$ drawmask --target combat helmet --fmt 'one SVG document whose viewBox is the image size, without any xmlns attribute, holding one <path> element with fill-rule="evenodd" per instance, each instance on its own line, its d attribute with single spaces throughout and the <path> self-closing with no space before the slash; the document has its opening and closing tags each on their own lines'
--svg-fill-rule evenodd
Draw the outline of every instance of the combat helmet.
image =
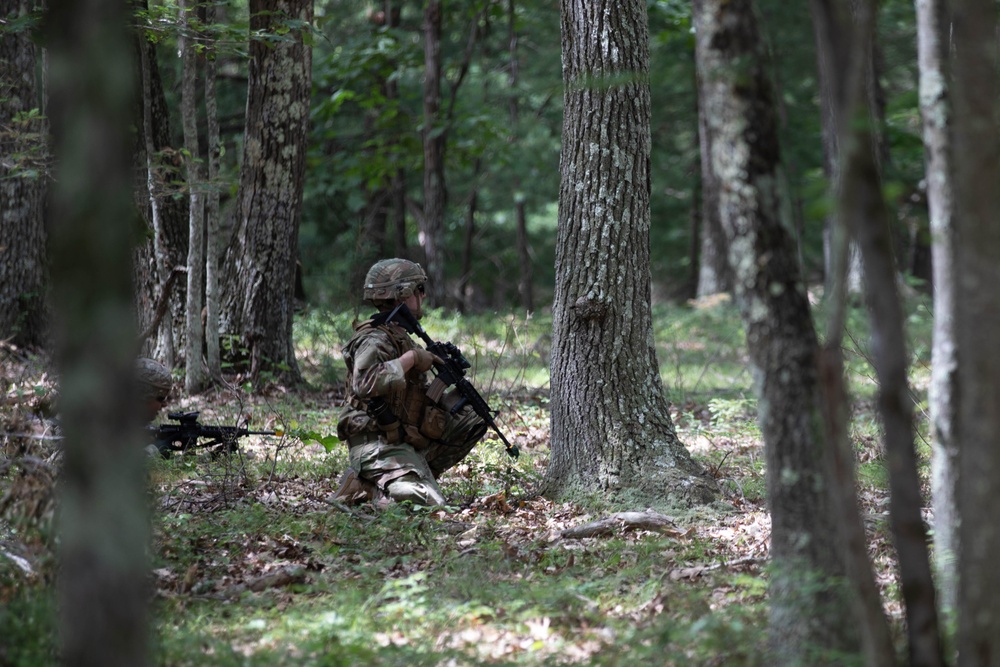
<svg viewBox="0 0 1000 667">
<path fill-rule="evenodd" d="M 140 393 L 144 399 L 168 396 L 172 387 L 172 379 L 169 369 L 161 363 L 149 358 L 138 358 L 135 364 L 135 371 Z"/>
<path fill-rule="evenodd" d="M 404 300 L 415 293 L 422 286 L 427 282 L 427 275 L 419 264 L 400 258 L 380 260 L 369 269 L 364 282 L 363 299 L 377 306 Z"/>
</svg>

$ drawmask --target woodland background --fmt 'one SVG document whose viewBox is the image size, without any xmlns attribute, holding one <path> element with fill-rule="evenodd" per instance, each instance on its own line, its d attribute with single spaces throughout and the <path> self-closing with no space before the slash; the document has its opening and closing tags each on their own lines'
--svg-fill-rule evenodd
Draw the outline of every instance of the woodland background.
<svg viewBox="0 0 1000 667">
<path fill-rule="evenodd" d="M 152 490 L 157 599 L 154 624 L 168 665 L 226 658 L 344 665 L 362 657 L 387 664 L 661 659 L 668 664 L 948 664 L 995 664 L 1000 615 L 992 609 L 995 487 L 998 371 L 989 343 L 997 313 L 999 175 L 997 16 L 993 2 L 719 2 L 334 2 L 294 0 L 206 3 L 3 1 L 0 313 L 5 356 L 4 557 L 13 564 L 3 624 L 19 638 L 0 659 L 139 664 L 149 657 L 145 502 Z M 485 451 L 456 474 L 466 485 L 456 510 L 330 513 L 322 494 L 345 464 L 331 423 L 340 396 L 337 348 L 362 312 L 357 286 L 371 261 L 390 254 L 422 261 L 430 276 L 433 332 L 476 351 L 476 380 L 502 401 L 527 457 L 514 468 Z M 257 457 L 160 462 L 144 480 L 128 374 L 135 353 L 155 356 L 177 370 L 183 404 L 237 420 L 258 414 L 290 435 Z M 566 525 L 622 509 L 655 508 L 671 515 L 615 515 L 610 534 L 639 530 L 635 542 L 583 542 L 583 567 L 544 546 L 582 538 Z M 663 585 L 719 569 L 736 601 L 686 604 L 663 624 L 671 602 L 690 599 Z M 705 350 L 694 387 L 712 372 L 731 385 L 682 403 L 665 389 L 688 386 L 681 349 Z M 560 575 L 536 605 L 513 606 L 471 587 L 470 570 L 511 587 L 511 600 L 531 600 L 533 576 Z M 694 447 L 691 418 L 722 433 L 747 414 L 757 413 L 749 443 L 725 438 Z M 756 526 L 749 555 L 713 542 L 732 513 Z M 683 339 L 672 328 L 707 308 L 731 325 Z M 235 630 L 225 603 L 235 598 L 273 611 Z M 64 438 L 47 451 L 45 425 L 57 397 Z M 705 550 L 674 549 L 694 534 L 724 556 L 700 570 Z M 746 339 L 731 355 L 745 371 L 722 372 L 737 316 Z M 748 495 L 745 475 L 722 473 L 731 455 L 766 489 Z M 414 631 L 405 626 L 429 607 L 449 609 Z M 320 598 L 322 627 L 304 628 L 313 596 Z M 882 476 L 865 478 L 870 437 Z M 869 519 L 888 504 L 889 536 Z M 54 634 L 52 587 L 59 589 L 59 634 Z M 291 635 L 270 634 L 271 623 L 291 623 Z M 552 652 L 552 618 L 565 625 Z M 469 651 L 484 636 L 497 651 Z M 769 563 L 741 579 L 738 569 Z"/>
</svg>

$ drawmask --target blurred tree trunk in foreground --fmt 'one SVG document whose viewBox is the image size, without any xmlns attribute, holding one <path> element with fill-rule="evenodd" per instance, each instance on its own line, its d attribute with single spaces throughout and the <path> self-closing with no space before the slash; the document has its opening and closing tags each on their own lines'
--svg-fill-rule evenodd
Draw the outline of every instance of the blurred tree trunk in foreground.
<svg viewBox="0 0 1000 667">
<path fill-rule="evenodd" d="M 45 183 L 48 177 L 45 150 L 46 125 L 36 83 L 36 48 L 28 32 L 4 32 L 0 40 L 0 155 L 4 158 L 0 163 L 0 340 L 11 339 L 15 344 L 30 348 L 42 348 L 48 336 L 46 241 L 44 222 Z M 0 20 L 10 17 L 16 18 L 31 8 L 26 0 L 0 0 Z"/>
<path fill-rule="evenodd" d="M 300 381 L 292 337 L 298 234 L 302 205 L 311 86 L 311 48 L 303 39 L 314 14 L 312 0 L 252 0 L 250 4 L 250 35 L 266 34 L 275 40 L 253 37 L 250 46 L 250 74 L 244 148 L 237 205 L 235 235 L 225 259 L 220 329 L 226 334 L 238 334 L 250 352 L 251 373 L 256 382 L 263 372 L 274 372 L 287 382 Z"/>
<path fill-rule="evenodd" d="M 649 257 L 650 201 L 650 141 L 649 44 L 646 7 L 644 0 L 562 0 L 564 114 L 551 369 L 552 457 L 544 485 L 546 494 L 557 496 L 572 489 L 607 494 L 628 490 L 641 497 L 689 503 L 710 502 L 717 494 L 716 486 L 677 438 L 664 392 L 653 343 Z"/>
<path fill-rule="evenodd" d="M 57 365 L 60 377 L 60 417 L 64 436 L 59 513 L 60 658 L 63 664 L 102 667 L 133 667 L 147 664 L 146 520 L 142 448 L 139 444 L 139 405 L 132 382 L 136 347 L 130 263 L 138 217 L 132 202 L 131 160 L 135 70 L 126 4 L 112 0 L 50 0 L 47 26 L 50 49 L 50 109 L 56 176 L 49 213 Z"/>
<path fill-rule="evenodd" d="M 890 215 L 883 197 L 881 175 L 876 152 L 876 137 L 871 121 L 874 114 L 866 84 L 866 63 L 857 55 L 872 52 L 875 20 L 874 1 L 859 0 L 855 5 L 855 15 L 850 43 L 853 58 L 838 70 L 846 92 L 845 105 L 840 114 L 841 205 L 837 219 L 848 227 L 860 253 L 865 279 L 863 286 L 871 322 L 871 344 L 878 383 L 878 410 L 883 429 L 889 479 L 891 527 L 897 556 L 900 584 L 906 617 L 910 666 L 938 667 L 944 663 L 928 547 L 928 538 L 921 514 L 923 505 L 914 439 L 913 402 L 908 380 L 908 361 L 903 308 L 897 288 L 897 271 L 890 231 Z"/>
<path fill-rule="evenodd" d="M 955 162 L 955 340 L 958 357 L 958 420 L 956 434 L 960 447 L 959 456 L 958 639 L 959 665 L 1000 666 L 1000 608 L 997 604 L 1000 576 L 996 555 L 1000 552 L 1000 492 L 996 489 L 1000 475 L 1000 448 L 996 445 L 1000 428 L 1000 356 L 996 352 L 996 332 L 1000 330 L 1000 221 L 1000 129 L 997 118 L 1000 89 L 1000 58 L 997 51 L 997 5 L 991 0 L 956 0 L 952 3 L 955 64 L 952 69 L 954 101 L 953 134 Z"/>
<path fill-rule="evenodd" d="M 861 654 L 863 639 L 873 654 L 892 661 L 892 647 L 862 537 L 852 542 L 861 555 L 847 551 L 842 536 L 859 523 L 852 470 L 846 469 L 845 498 L 840 498 L 834 484 L 832 446 L 824 426 L 824 399 L 819 370 L 820 350 L 790 228 L 783 216 L 777 112 L 773 86 L 768 78 L 753 0 L 695 0 L 693 14 L 699 72 L 703 72 L 702 113 L 712 141 L 710 168 L 718 184 L 719 216 L 756 380 L 759 420 L 765 444 L 768 494 L 771 522 L 770 634 L 774 665 L 839 664 L 834 660 Z M 863 613 L 863 626 L 878 640 L 859 633 L 856 611 Z M 857 606 L 865 598 L 870 607 Z"/>
</svg>

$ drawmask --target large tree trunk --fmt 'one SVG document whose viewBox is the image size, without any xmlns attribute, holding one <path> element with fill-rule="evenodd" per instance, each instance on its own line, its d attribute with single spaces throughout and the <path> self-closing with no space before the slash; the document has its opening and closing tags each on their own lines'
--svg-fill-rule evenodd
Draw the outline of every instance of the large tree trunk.
<svg viewBox="0 0 1000 667">
<path fill-rule="evenodd" d="M 57 365 L 61 381 L 60 416 L 64 438 L 60 486 L 59 523 L 60 661 L 67 665 L 123 667 L 147 664 L 147 623 L 145 477 L 142 472 L 143 449 L 139 444 L 139 403 L 133 388 L 135 335 L 130 266 L 136 212 L 132 203 L 130 127 L 134 124 L 132 52 L 125 4 L 111 0 L 50 0 L 46 24 L 51 55 L 51 115 L 56 182 L 49 213 Z"/>
<path fill-rule="evenodd" d="M 134 267 L 140 329 L 145 330 L 157 320 L 157 309 L 163 294 L 172 284 L 166 302 L 166 312 L 155 329 L 155 342 L 143 344 L 143 353 L 161 360 L 170 367 L 174 366 L 176 350 L 183 348 L 186 299 L 186 288 L 183 281 L 170 280 L 173 270 L 186 266 L 189 234 L 187 198 L 179 196 L 178 182 L 183 182 L 179 149 L 172 144 L 168 110 L 156 57 L 156 47 L 139 30 L 136 35 L 136 59 L 141 64 L 142 96 L 137 99 L 136 118 L 138 129 L 135 142 L 134 171 L 144 177 L 137 179 L 135 198 L 149 231 L 144 242 L 137 247 L 133 263 Z M 146 2 L 137 0 L 136 5 L 145 9 Z"/>
<path fill-rule="evenodd" d="M 441 0 L 427 0 L 424 15 L 424 35 L 425 65 L 423 95 L 424 202 L 421 223 L 422 243 L 426 258 L 426 269 L 429 279 L 428 290 L 434 305 L 442 306 L 447 292 L 444 280 L 445 273 L 444 220 L 447 197 L 445 174 L 445 155 L 447 134 L 440 118 L 441 93 L 440 89 L 441 69 L 440 42 L 441 38 L 442 10 Z"/>
<path fill-rule="evenodd" d="M 0 163 L 0 339 L 10 339 L 16 344 L 30 348 L 41 348 L 47 343 L 48 329 L 46 237 L 44 222 L 44 197 L 48 175 L 45 165 L 45 138 L 47 130 L 43 111 L 32 118 L 29 112 L 41 108 L 36 81 L 36 49 L 27 32 L 7 32 L 0 40 L 0 153 L 4 158 Z M 0 18 L 16 17 L 30 9 L 27 0 L 0 0 Z M 14 118 L 21 114 L 28 119 L 15 124 Z"/>
<path fill-rule="evenodd" d="M 773 89 L 762 63 L 759 33 L 751 0 L 695 0 L 693 15 L 696 30 L 698 67 L 703 74 L 702 112 L 713 140 L 710 165 L 718 184 L 720 217 L 756 382 L 760 424 L 766 448 L 768 500 L 771 513 L 771 554 L 774 572 L 770 584 L 771 634 L 775 665 L 827 664 L 813 659 L 814 652 L 845 655 L 860 654 L 861 640 L 853 613 L 851 593 L 841 580 L 850 573 L 840 539 L 839 511 L 829 467 L 820 379 L 818 373 L 819 347 L 796 255 L 795 244 L 781 218 L 778 129 Z M 885 617 L 880 620 L 885 639 L 882 654 L 892 659 Z"/>
<path fill-rule="evenodd" d="M 955 209 L 955 332 L 958 366 L 959 421 L 956 433 L 960 437 L 958 506 L 959 510 L 959 570 L 958 637 L 959 665 L 1000 665 L 1000 608 L 995 601 L 1000 582 L 997 555 L 1000 551 L 1000 493 L 996 492 L 1000 473 L 1000 447 L 996 446 L 1000 425 L 1000 356 L 996 352 L 996 332 L 1000 330 L 1000 300 L 996 294 L 1000 283 L 1000 186 L 1000 129 L 997 118 L 1000 89 L 1000 60 L 997 51 L 997 9 L 993 0 L 955 0 L 951 3 L 956 60 L 952 69 L 954 101 Z"/>
<path fill-rule="evenodd" d="M 564 86 L 564 115 L 551 370 L 551 459 L 544 486 L 546 493 L 556 496 L 575 488 L 604 494 L 630 490 L 644 497 L 683 502 L 705 502 L 714 498 L 718 490 L 678 440 L 670 417 L 653 345 L 649 261 L 650 198 L 650 97 L 648 83 L 649 50 L 646 5 L 642 0 L 562 0 L 562 38 Z"/>
<path fill-rule="evenodd" d="M 294 29 L 278 42 L 253 39 L 250 48 L 250 74 L 244 150 L 236 212 L 236 233 L 225 260 L 221 329 L 226 333 L 240 335 L 251 356 L 251 374 L 258 381 L 263 370 L 275 371 L 288 382 L 300 381 L 292 340 L 295 270 L 304 178 L 311 81 L 311 48 L 304 44 L 302 30 Z M 250 7 L 250 33 L 274 34 L 285 18 L 311 23 L 313 12 L 312 0 L 252 0 Z"/>
<path fill-rule="evenodd" d="M 948 77 L 948 22 L 944 0 L 916 0 L 920 78 L 920 101 L 925 151 L 927 192 L 932 244 L 934 322 L 929 402 L 933 455 L 931 467 L 934 517 L 934 557 L 942 607 L 947 612 L 954 612 L 957 601 L 957 509 L 958 441 L 956 437 L 957 405 L 957 352 L 955 344 L 955 314 L 953 185 L 953 163 L 950 144 L 951 116 Z"/>
</svg>

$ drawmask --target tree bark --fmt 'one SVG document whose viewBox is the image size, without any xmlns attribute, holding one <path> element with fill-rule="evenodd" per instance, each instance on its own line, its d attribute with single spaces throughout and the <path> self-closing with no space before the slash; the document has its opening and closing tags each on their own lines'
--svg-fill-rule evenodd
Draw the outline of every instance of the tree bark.
<svg viewBox="0 0 1000 667">
<path fill-rule="evenodd" d="M 950 25 L 943 0 L 916 0 L 920 79 L 919 89 L 925 151 L 927 193 L 932 245 L 934 320 L 929 406 L 933 454 L 931 468 L 934 521 L 935 566 L 942 607 L 946 613 L 955 612 L 957 600 L 957 512 L 956 501 L 959 452 L 957 434 L 957 352 L 955 344 L 954 219 L 953 208 L 954 169 L 950 143 L 951 105 L 949 97 L 948 32 Z"/>
<path fill-rule="evenodd" d="M 189 234 L 187 199 L 179 196 L 183 179 L 179 150 L 173 146 L 167 106 L 157 63 L 155 44 L 149 42 L 140 29 L 136 34 L 136 55 L 142 80 L 142 96 L 137 98 L 136 119 L 138 130 L 135 145 L 135 172 L 145 176 L 136 183 L 135 199 L 149 230 L 146 240 L 137 246 L 133 262 L 140 329 L 145 330 L 156 316 L 156 308 L 174 270 L 186 266 Z M 168 296 L 169 316 L 161 320 L 155 344 L 143 344 L 143 353 L 161 360 L 169 367 L 174 367 L 176 350 L 183 347 L 186 298 L 186 287 L 180 286 Z M 136 7 L 147 8 L 146 0 L 136 0 Z"/>
<path fill-rule="evenodd" d="M 952 3 L 955 56 L 952 74 L 954 108 L 953 133 L 955 164 L 955 339 L 958 358 L 958 426 L 956 433 L 960 438 L 958 489 L 959 528 L 958 641 L 959 665 L 1000 665 L 1000 610 L 996 603 L 996 591 L 1000 589 L 1000 570 L 997 566 L 997 555 L 1000 551 L 1000 495 L 996 490 L 996 480 L 1000 479 L 1000 450 L 995 439 L 1000 430 L 1000 355 L 996 355 L 994 334 L 1000 329 L 1000 299 L 996 298 L 1000 278 L 1000 226 L 997 219 L 1000 203 L 1000 132 L 997 120 L 997 101 L 1000 97 L 1000 56 L 997 51 L 997 8 L 991 0 L 956 0 Z"/>
<path fill-rule="evenodd" d="M 819 347 L 790 229 L 782 219 L 778 128 L 772 83 L 767 78 L 752 0 L 695 0 L 694 13 L 699 71 L 704 72 L 702 110 L 712 142 L 710 167 L 718 182 L 720 220 L 754 373 L 760 426 L 765 441 L 768 499 L 771 516 L 771 557 L 774 568 L 770 586 L 770 631 L 774 665 L 828 664 L 814 654 L 859 655 L 862 642 L 853 616 L 851 591 L 841 580 L 850 573 L 840 541 L 841 531 L 830 468 L 825 465 L 827 450 L 822 389 L 818 372 Z M 886 640 L 887 654 L 891 660 L 891 644 Z M 888 637 L 884 616 L 880 622 Z"/>
<path fill-rule="evenodd" d="M 704 109 L 705 82 L 711 73 L 700 71 L 700 60 L 696 57 L 696 78 L 698 107 L 697 112 L 699 145 L 701 160 L 700 164 L 701 184 L 701 212 L 700 239 L 697 282 L 695 296 L 700 297 L 723 292 L 731 292 L 733 288 L 733 280 L 727 259 L 726 243 L 719 216 L 719 183 L 712 166 L 712 154 L 713 138 Z M 696 42 L 706 39 L 704 35 L 696 32 Z"/>
<path fill-rule="evenodd" d="M 201 316 L 205 257 L 204 246 L 204 186 L 197 127 L 197 63 L 190 12 L 195 9 L 188 6 L 186 0 L 179 0 L 178 5 L 182 35 L 180 39 L 180 49 L 182 53 L 182 77 L 181 106 L 189 203 L 189 233 L 187 267 L 187 296 L 185 326 L 185 389 L 189 394 L 198 393 L 204 388 L 206 377 L 202 356 L 203 332 Z"/>
<path fill-rule="evenodd" d="M 251 375 L 258 382 L 263 371 L 275 371 L 284 381 L 296 383 L 301 380 L 294 353 L 292 336 L 295 270 L 305 168 L 311 82 L 311 49 L 303 43 L 303 30 L 297 27 L 275 43 L 254 39 L 250 47 L 250 75 L 244 150 L 236 212 L 236 233 L 225 259 L 221 329 L 226 333 L 240 335 L 251 356 Z M 285 17 L 310 23 L 313 15 L 312 0 L 253 0 L 250 5 L 250 33 L 275 34 Z"/>
<path fill-rule="evenodd" d="M 44 204 L 48 174 L 45 140 L 47 129 L 36 83 L 36 49 L 27 32 L 7 32 L 0 41 L 0 153 L 4 158 L 0 163 L 0 338 L 30 349 L 40 349 L 47 344 L 49 315 L 47 301 L 48 275 L 44 218 Z M 16 16 L 30 9 L 26 0 L 0 0 L 0 17 Z"/>
<path fill-rule="evenodd" d="M 447 132 L 440 117 L 441 84 L 441 63 L 440 48 L 442 17 L 442 6 L 440 0 L 427 0 L 424 15 L 424 40 L 425 62 L 423 97 L 424 204 L 421 228 L 422 244 L 425 252 L 429 282 L 427 288 L 433 304 L 439 306 L 444 305 L 444 298 L 447 292 L 444 280 L 445 247 L 444 232 L 444 219 L 447 197 L 445 174 L 445 156 Z"/>
<path fill-rule="evenodd" d="M 204 332 L 208 374 L 218 381 L 222 376 L 219 335 L 219 264 L 221 252 L 219 162 L 221 155 L 220 130 L 217 108 L 216 82 L 217 76 L 216 53 L 211 51 L 211 45 L 205 59 L 205 76 L 204 89 L 207 130 L 207 163 L 205 280 L 205 325 Z M 214 25 L 216 18 L 216 6 L 210 3 L 206 8 L 206 25 Z"/>
<path fill-rule="evenodd" d="M 135 213 L 130 152 L 134 147 L 128 132 L 134 121 L 132 46 L 126 4 L 109 0 L 50 0 L 46 25 L 51 58 L 50 118 L 56 167 L 48 221 L 51 236 L 56 352 L 61 387 L 60 416 L 64 436 L 58 523 L 61 663 L 84 666 L 139 666 L 147 664 L 147 627 L 145 478 L 142 472 L 143 449 L 139 444 L 139 402 L 134 388 L 135 320 L 130 272 Z"/>
<path fill-rule="evenodd" d="M 649 39 L 645 3 L 641 0 L 562 0 L 564 114 L 551 369 L 552 458 L 543 484 L 546 493 L 555 497 L 573 490 L 611 494 L 628 490 L 642 498 L 693 503 L 708 502 L 717 495 L 717 488 L 677 438 L 669 413 L 653 345 L 649 261 L 650 197 L 649 165 L 650 149 Z"/>
<path fill-rule="evenodd" d="M 840 137 L 842 166 L 840 219 L 849 227 L 860 251 L 865 278 L 864 287 L 872 328 L 871 342 L 878 381 L 878 408 L 883 428 L 889 475 L 891 525 L 898 558 L 900 582 L 906 612 L 910 665 L 932 667 L 943 666 L 943 651 L 937 617 L 935 594 L 927 545 L 927 535 L 921 515 L 922 500 L 914 440 L 913 405 L 908 382 L 908 364 L 903 309 L 897 289 L 896 270 L 889 224 L 889 213 L 882 195 L 880 169 L 876 159 L 875 138 L 865 121 L 874 113 L 870 106 L 871 95 L 863 84 L 867 78 L 862 61 L 855 56 L 840 72 L 847 80 L 848 100 Z M 870 52 L 875 20 L 873 2 L 858 2 L 852 51 L 856 54 Z"/>
<path fill-rule="evenodd" d="M 515 215 L 517 253 L 520 265 L 518 292 L 522 308 L 529 313 L 535 311 L 532 251 L 527 226 L 526 208 L 519 175 L 514 169 L 513 182 L 513 196 Z M 519 141 L 520 109 L 518 86 L 519 78 L 518 35 L 516 19 L 516 6 L 514 0 L 507 0 L 509 60 L 510 71 L 508 81 L 511 90 L 509 103 L 511 126 L 510 143 L 516 147 Z"/>
</svg>

